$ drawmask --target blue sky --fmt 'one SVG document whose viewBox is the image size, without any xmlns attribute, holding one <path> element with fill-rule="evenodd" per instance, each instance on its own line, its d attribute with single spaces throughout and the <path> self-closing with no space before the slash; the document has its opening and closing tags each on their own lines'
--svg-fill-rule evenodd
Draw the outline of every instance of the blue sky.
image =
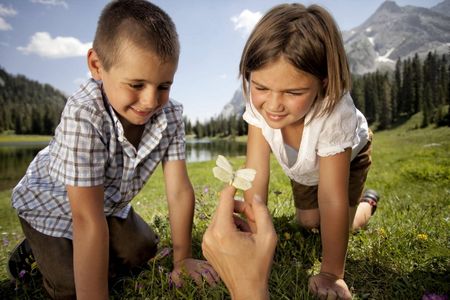
<svg viewBox="0 0 450 300">
<path fill-rule="evenodd" d="M 194 121 L 198 119 L 202 121 L 211 117 L 217 116 L 239 86 L 238 76 L 238 65 L 242 49 L 249 32 L 256 21 L 271 7 L 286 1 L 268 0 L 158 0 L 152 1 L 166 11 L 174 20 L 180 37 L 181 49 L 180 61 L 172 90 L 171 97 L 184 104 L 185 116 Z M 86 63 L 86 51 L 90 46 L 94 36 L 96 23 L 101 10 L 108 1 L 103 0 L 0 0 L 0 66 L 11 74 L 22 74 L 31 79 L 50 84 L 69 95 L 74 92 L 82 81 L 89 77 Z M 381 5 L 384 0 L 319 0 L 300 2 L 306 5 L 314 3 L 322 5 L 330 11 L 342 30 L 349 30 L 361 24 Z M 399 6 L 411 5 L 426 7 L 432 7 L 443 0 L 395 0 Z"/>
</svg>

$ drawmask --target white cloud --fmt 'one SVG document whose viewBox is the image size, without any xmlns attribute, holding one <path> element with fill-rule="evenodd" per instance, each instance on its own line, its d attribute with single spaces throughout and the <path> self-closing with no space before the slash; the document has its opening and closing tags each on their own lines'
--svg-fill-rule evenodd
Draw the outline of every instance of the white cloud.
<svg viewBox="0 0 450 300">
<path fill-rule="evenodd" d="M 231 21 L 235 24 L 234 29 L 237 31 L 241 31 L 244 36 L 249 34 L 252 30 L 256 24 L 261 18 L 263 13 L 259 12 L 252 12 L 246 9 L 241 12 L 239 16 L 232 16 Z"/>
<path fill-rule="evenodd" d="M 59 37 L 52 38 L 49 33 L 45 32 L 37 32 L 31 37 L 30 42 L 26 47 L 16 47 L 19 51 L 26 55 L 31 54 L 36 54 L 42 57 L 51 58 L 64 58 L 69 57 L 84 56 L 92 45 L 92 43 L 82 43 L 77 39 L 73 37 Z"/>
<path fill-rule="evenodd" d="M 222 79 L 227 79 L 228 78 L 227 74 L 224 73 L 220 75 L 219 78 Z"/>
<path fill-rule="evenodd" d="M 6 22 L 4 18 L 0 17 L 0 31 L 3 31 L 12 30 L 12 26 L 8 23 Z"/>
<path fill-rule="evenodd" d="M 59 5 L 65 7 L 67 10 L 68 6 L 68 5 L 66 1 L 62 0 L 31 0 L 32 3 L 42 4 L 44 5 L 57 6 Z"/>
<path fill-rule="evenodd" d="M 3 31 L 12 30 L 12 26 L 6 21 L 4 17 L 9 17 L 14 16 L 18 13 L 17 12 L 14 8 L 10 7 L 7 7 L 2 4 L 0 4 L 0 31 Z"/>
</svg>

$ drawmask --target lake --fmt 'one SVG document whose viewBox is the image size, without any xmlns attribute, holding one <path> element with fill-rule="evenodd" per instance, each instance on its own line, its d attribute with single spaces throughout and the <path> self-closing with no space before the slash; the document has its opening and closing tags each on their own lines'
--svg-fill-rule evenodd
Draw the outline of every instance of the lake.
<svg viewBox="0 0 450 300">
<path fill-rule="evenodd" d="M 24 174 L 29 164 L 38 152 L 46 146 L 49 142 L 35 143 L 30 143 L 7 143 L 0 144 L 0 191 L 12 188 Z M 188 140 L 186 144 L 186 158 L 187 162 L 193 162 L 206 161 L 216 159 L 218 154 L 229 157 L 245 155 L 246 149 L 246 144 L 242 142 L 237 142 L 225 140 L 216 140 L 202 139 L 200 140 Z"/>
</svg>

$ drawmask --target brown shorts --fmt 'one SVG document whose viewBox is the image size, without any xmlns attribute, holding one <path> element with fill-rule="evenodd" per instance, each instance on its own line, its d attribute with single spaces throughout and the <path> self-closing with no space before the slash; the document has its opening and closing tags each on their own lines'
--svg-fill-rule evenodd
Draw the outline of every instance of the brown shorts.
<svg viewBox="0 0 450 300">
<path fill-rule="evenodd" d="M 369 169 L 371 164 L 372 137 L 372 133 L 369 129 L 369 140 L 365 146 L 360 151 L 355 158 L 351 161 L 349 179 L 349 206 L 353 207 L 357 205 L 362 194 Z M 306 186 L 291 180 L 292 189 L 295 207 L 302 210 L 314 209 L 318 208 L 318 200 L 317 198 L 318 186 Z"/>
<path fill-rule="evenodd" d="M 149 259 L 155 255 L 159 238 L 145 221 L 131 208 L 127 218 L 123 219 L 115 217 L 107 217 L 109 232 L 109 244 L 110 248 L 109 252 L 109 278 L 117 276 L 145 264 Z M 73 252 L 72 239 L 54 237 L 43 234 L 33 228 L 23 219 L 19 217 L 20 222 L 25 235 L 30 244 L 39 269 L 43 276 L 44 286 L 50 297 L 54 299 L 75 299 L 75 289 L 73 265 Z"/>
</svg>

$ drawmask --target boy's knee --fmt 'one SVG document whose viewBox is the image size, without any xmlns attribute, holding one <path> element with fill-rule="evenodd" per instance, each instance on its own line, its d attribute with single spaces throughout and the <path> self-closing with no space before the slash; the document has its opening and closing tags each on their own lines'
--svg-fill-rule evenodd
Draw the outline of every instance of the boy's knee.
<svg viewBox="0 0 450 300">
<path fill-rule="evenodd" d="M 320 221 L 319 214 L 314 212 L 315 211 L 305 211 L 297 210 L 296 218 L 299 225 L 304 228 L 310 230 L 319 228 L 320 224 Z"/>
</svg>

